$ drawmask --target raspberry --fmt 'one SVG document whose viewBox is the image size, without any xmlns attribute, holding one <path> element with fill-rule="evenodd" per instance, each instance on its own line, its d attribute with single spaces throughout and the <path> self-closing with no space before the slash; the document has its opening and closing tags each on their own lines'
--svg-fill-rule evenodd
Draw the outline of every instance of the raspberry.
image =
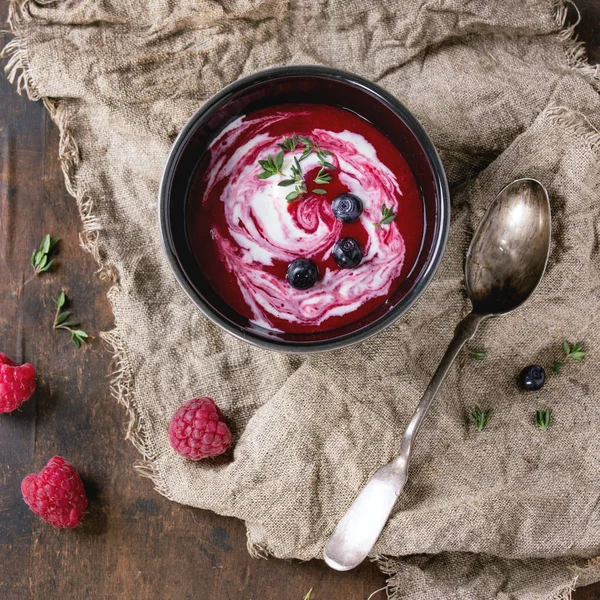
<svg viewBox="0 0 600 600">
<path fill-rule="evenodd" d="M 53 456 L 39 474 L 29 474 L 23 480 L 21 486 L 23 498 L 32 511 L 56 528 L 72 528 L 78 525 L 88 504 L 88 500 L 80 476 L 73 466 L 62 457 Z"/>
<path fill-rule="evenodd" d="M 13 361 L 4 354 L 0 352 L 0 413 L 11 412 L 17 408 L 24 402 L 30 398 L 36 388 L 35 371 L 34 367 L 28 363 L 20 365 Z"/>
<path fill-rule="evenodd" d="M 169 437 L 172 448 L 181 455 L 192 460 L 198 460 L 219 455 L 225 452 L 231 443 L 232 437 L 231 432 L 223 420 L 223 415 L 212 399 L 203 396 L 203 398 L 193 399 L 181 406 L 172 416 L 169 429 Z"/>
</svg>

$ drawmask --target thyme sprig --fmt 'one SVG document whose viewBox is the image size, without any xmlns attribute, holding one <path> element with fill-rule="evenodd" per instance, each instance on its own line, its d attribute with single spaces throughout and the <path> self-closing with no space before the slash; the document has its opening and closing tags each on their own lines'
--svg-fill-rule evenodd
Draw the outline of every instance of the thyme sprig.
<svg viewBox="0 0 600 600">
<path fill-rule="evenodd" d="M 544 411 L 540 410 L 537 410 L 535 416 L 535 423 L 541 430 L 545 431 L 549 428 L 551 420 L 551 409 L 548 409 Z"/>
<path fill-rule="evenodd" d="M 563 360 L 557 360 L 553 362 L 552 369 L 556 374 L 560 374 L 562 368 L 567 360 L 571 359 L 577 362 L 582 362 L 585 358 L 587 352 L 583 350 L 582 345 L 579 343 L 573 344 L 572 347 L 566 339 L 563 343 L 563 351 L 565 355 Z"/>
<path fill-rule="evenodd" d="M 71 341 L 79 348 L 89 337 L 87 333 L 80 329 L 76 329 L 79 323 L 67 320 L 71 314 L 71 312 L 62 310 L 65 306 L 67 299 L 66 294 L 62 290 L 58 298 L 51 297 L 53 301 L 56 305 L 57 309 L 53 325 L 53 328 L 57 330 L 62 329 L 69 331 L 71 335 Z"/>
<path fill-rule="evenodd" d="M 483 410 L 479 405 L 475 405 L 471 413 L 471 417 L 473 420 L 478 431 L 482 431 L 487 425 L 492 414 L 493 410 L 492 408 L 486 409 L 488 410 Z"/>
<path fill-rule="evenodd" d="M 487 355 L 487 350 L 472 350 L 469 354 L 469 356 L 475 360 L 484 360 Z"/>
<path fill-rule="evenodd" d="M 38 250 L 34 250 L 31 259 L 31 264 L 34 269 L 36 275 L 46 272 L 50 269 L 55 261 L 55 259 L 48 260 L 61 238 L 54 238 L 47 234 L 41 242 Z"/>
<path fill-rule="evenodd" d="M 396 218 L 397 214 L 393 212 L 393 209 L 390 205 L 389 209 L 384 203 L 382 206 L 382 219 L 378 222 L 374 223 L 377 228 L 381 229 L 383 225 L 389 224 Z"/>
</svg>

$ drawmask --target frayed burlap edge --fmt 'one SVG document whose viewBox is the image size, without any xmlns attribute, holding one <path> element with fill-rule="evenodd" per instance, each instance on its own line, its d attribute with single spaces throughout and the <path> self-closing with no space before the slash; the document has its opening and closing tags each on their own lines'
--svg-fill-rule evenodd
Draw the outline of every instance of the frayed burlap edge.
<svg viewBox="0 0 600 600">
<path fill-rule="evenodd" d="M 100 278 L 112 281 L 107 297 L 113 308 L 120 292 L 119 275 L 116 268 L 108 262 L 102 253 L 100 240 L 103 230 L 100 218 L 94 214 L 94 203 L 77 174 L 80 158 L 77 144 L 71 133 L 66 111 L 59 100 L 41 96 L 35 85 L 30 66 L 27 41 L 29 23 L 32 18 L 28 10 L 29 0 L 9 0 L 8 22 L 13 39 L 7 43 L 0 54 L 0 58 L 8 58 L 4 69 L 10 82 L 15 84 L 20 95 L 24 90 L 30 100 L 42 100 L 60 134 L 59 157 L 64 175 L 66 189 L 76 200 L 82 221 L 81 246 L 92 255 L 98 264 Z M 126 409 L 129 419 L 126 436 L 144 458 L 134 466 L 140 475 L 151 479 L 157 491 L 172 500 L 165 478 L 161 474 L 145 439 L 146 426 L 143 415 L 137 406 L 134 395 L 134 373 L 129 359 L 126 341 L 117 320 L 113 330 L 99 334 L 109 347 L 112 354 L 111 394 Z M 559 30 L 556 34 L 564 47 L 567 64 L 570 69 L 586 79 L 596 90 L 600 91 L 600 65 L 590 65 L 587 58 L 584 44 L 573 31 L 582 17 L 572 0 L 556 0 L 553 4 L 554 18 Z M 592 153 L 600 153 L 600 133 L 584 115 L 572 111 L 566 107 L 555 106 L 546 109 L 543 113 L 584 141 Z M 585 567 L 573 566 L 573 578 L 561 588 L 551 591 L 547 600 L 569 600 L 581 576 L 589 579 L 600 578 L 600 557 L 590 560 Z M 399 598 L 401 591 L 393 581 L 395 570 L 392 557 L 378 556 L 373 559 L 384 574 L 390 576 L 387 582 L 386 595 L 391 600 Z M 247 549 L 252 557 L 266 559 L 272 554 L 266 545 L 253 542 L 248 531 Z M 575 23 L 566 25 L 570 5 L 576 10 L 578 17 Z M 37 0 L 43 4 L 46 0 Z"/>
<path fill-rule="evenodd" d="M 559 586 L 549 591 L 546 600 L 571 600 L 573 591 L 578 587 L 579 580 L 585 578 L 586 582 L 584 585 L 590 584 L 600 576 L 600 557 L 587 560 L 586 565 L 582 567 L 574 565 L 571 568 L 573 574 L 569 582 Z M 385 557 L 378 557 L 374 560 L 382 572 L 390 577 L 387 582 L 386 592 L 388 600 L 400 600 L 403 589 L 401 589 L 399 583 L 393 580 L 397 573 L 397 559 Z"/>
<path fill-rule="evenodd" d="M 41 96 L 36 87 L 30 65 L 27 42 L 29 23 L 32 18 L 27 8 L 31 0 L 10 0 L 7 21 L 14 38 L 3 47 L 0 57 L 8 59 L 4 69 L 10 82 L 15 84 L 18 94 L 25 92 L 30 100 L 41 100 L 60 133 L 58 154 L 64 176 L 66 189 L 76 200 L 82 222 L 81 246 L 93 256 L 99 266 L 98 272 L 101 279 L 113 282 L 107 295 L 112 309 L 120 292 L 119 274 L 114 266 L 107 261 L 101 250 L 100 240 L 103 232 L 101 220 L 94 212 L 94 201 L 78 176 L 80 157 L 78 146 L 71 132 L 67 112 L 59 100 Z M 126 439 L 130 440 L 144 459 L 134 466 L 140 474 L 151 478 L 157 491 L 168 497 L 168 489 L 165 481 L 156 471 L 153 465 L 156 457 L 152 456 L 145 440 L 146 427 L 143 415 L 138 409 L 133 394 L 134 375 L 120 326 L 118 322 L 111 332 L 104 332 L 100 334 L 112 353 L 111 393 L 126 409 L 128 416 Z"/>
<path fill-rule="evenodd" d="M 580 41 L 577 34 L 575 33 L 575 29 L 581 20 L 581 15 L 576 5 L 570 0 L 555 0 L 553 5 L 555 22 L 559 28 L 558 37 L 563 44 L 568 64 L 571 69 L 586 79 L 596 90 L 600 91 L 600 64 L 595 65 L 591 65 L 588 61 L 584 42 Z M 568 14 L 570 6 L 577 12 L 577 18 L 574 23 L 567 25 Z"/>
</svg>

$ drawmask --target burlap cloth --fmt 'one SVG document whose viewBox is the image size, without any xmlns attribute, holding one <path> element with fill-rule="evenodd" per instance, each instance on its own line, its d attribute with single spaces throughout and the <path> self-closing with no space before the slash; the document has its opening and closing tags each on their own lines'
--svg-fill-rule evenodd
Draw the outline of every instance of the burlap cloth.
<svg viewBox="0 0 600 600">
<path fill-rule="evenodd" d="M 388 591 L 393 599 L 566 599 L 571 588 L 600 578 L 600 473 L 600 321 L 600 101 L 594 86 L 595 71 L 564 24 L 566 7 L 546 0 L 332 0 L 328 1 L 170 0 L 108 2 L 104 1 L 14 2 L 10 19 L 15 36 L 6 48 L 8 75 L 34 99 L 43 99 L 61 132 L 60 152 L 68 188 L 76 198 L 84 221 L 84 243 L 116 283 L 110 292 L 117 327 L 105 336 L 114 348 L 118 365 L 113 391 L 130 413 L 129 437 L 145 458 L 143 469 L 161 493 L 176 501 L 244 519 L 252 554 L 305 559 L 320 556 L 325 540 L 368 477 L 398 451 L 401 433 L 468 304 L 463 288 L 462 262 L 471 235 L 487 205 L 504 184 L 519 176 L 535 176 L 549 188 L 554 219 L 551 261 L 539 291 L 516 313 L 485 324 L 474 346 L 487 348 L 487 359 L 456 364 L 430 413 L 415 448 L 410 480 L 373 554 L 391 578 Z M 236 78 L 269 65 L 311 62 L 344 68 L 380 83 L 409 107 L 428 130 L 441 153 L 453 191 L 451 234 L 442 268 L 416 307 L 393 327 L 355 348 L 304 358 L 261 351 L 234 340 L 206 321 L 177 286 L 161 250 L 157 224 L 157 190 L 163 164 L 177 132 L 205 99 Z M 213 462 L 189 463 L 170 450 L 167 434 L 169 416 L 182 401 L 201 394 L 214 397 L 226 413 L 234 433 L 235 452 Z M 568 366 L 538 393 L 519 393 L 513 380 L 521 367 L 532 362 L 552 364 L 564 339 L 583 342 L 590 353 L 584 364 Z M 474 403 L 495 409 L 487 430 L 478 434 L 467 418 Z M 553 409 L 553 425 L 546 433 L 534 428 L 533 412 L 546 406 Z"/>
</svg>

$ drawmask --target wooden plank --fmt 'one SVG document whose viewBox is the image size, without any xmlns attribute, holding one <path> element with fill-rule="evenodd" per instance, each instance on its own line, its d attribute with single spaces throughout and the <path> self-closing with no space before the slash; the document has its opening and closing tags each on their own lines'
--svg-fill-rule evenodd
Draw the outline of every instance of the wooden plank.
<svg viewBox="0 0 600 600">
<path fill-rule="evenodd" d="M 110 396 L 108 388 L 109 357 L 98 338 L 82 351 L 73 347 L 64 333 L 52 331 L 53 306 L 49 297 L 64 287 L 73 301 L 72 309 L 84 328 L 94 335 L 111 327 L 112 317 L 105 295 L 107 288 L 94 273 L 96 266 L 91 257 L 78 247 L 79 219 L 74 201 L 65 191 L 57 154 L 58 134 L 40 104 L 18 97 L 4 78 L 0 77 L 0 312 L 0 348 L 18 360 L 32 361 L 39 373 L 39 390 L 21 411 L 0 418 L 0 525 L 1 555 L 0 597 L 7 600 L 31 598 L 127 598 L 209 598 L 213 600 L 300 600 L 312 586 L 315 600 L 364 599 L 384 584 L 384 578 L 372 563 L 345 574 L 330 571 L 323 563 L 251 559 L 246 550 L 246 535 L 242 522 L 171 503 L 153 490 L 151 482 L 136 476 L 131 465 L 140 457 L 131 445 L 124 441 L 125 413 Z M 72 531 L 53 531 L 27 510 L 20 497 L 20 481 L 29 471 L 38 471 L 53 454 L 63 455 L 81 471 L 92 503 L 82 527 Z M 28 257 L 46 232 L 61 237 L 57 269 L 51 274 L 33 278 Z M 578 0 L 584 18 L 580 34 L 593 43 L 600 56 L 600 4 L 593 0 Z M 574 600 L 600 599 L 600 584 L 575 592 Z M 3 18 L 6 13 L 6 2 L 0 9 Z"/>
</svg>

